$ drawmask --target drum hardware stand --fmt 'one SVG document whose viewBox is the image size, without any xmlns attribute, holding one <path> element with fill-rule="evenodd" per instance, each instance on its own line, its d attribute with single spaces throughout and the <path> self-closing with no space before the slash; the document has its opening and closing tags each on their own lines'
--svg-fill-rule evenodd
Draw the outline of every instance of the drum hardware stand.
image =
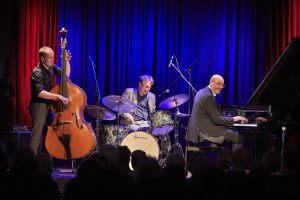
<svg viewBox="0 0 300 200">
<path fill-rule="evenodd" d="M 164 142 L 163 140 L 165 139 L 161 136 L 159 136 L 160 144 L 159 160 L 159 164 L 162 168 L 165 167 L 167 157 L 168 157 L 170 153 L 168 152 L 170 152 L 172 148 L 169 150 L 167 152 L 164 158 L 163 157 L 164 155 L 162 151 Z"/>
<path fill-rule="evenodd" d="M 120 114 L 121 116 L 120 111 L 120 105 L 122 104 L 121 100 L 121 96 L 120 98 L 120 102 L 119 100 L 118 105 L 117 120 L 117 128 L 116 132 L 117 131 L 116 135 L 117 139 L 116 137 L 116 142 L 117 146 L 120 146 L 121 142 L 121 137 L 119 132 L 120 120 Z"/>
<path fill-rule="evenodd" d="M 164 133 L 166 134 L 160 135 L 159 134 L 158 138 L 160 142 L 160 147 L 161 151 L 160 152 L 160 156 L 158 157 L 163 158 L 161 157 L 165 154 L 167 154 L 168 150 L 163 154 L 163 151 L 165 151 L 167 147 L 168 137 L 167 139 L 168 135 L 168 132 Z"/>
<path fill-rule="evenodd" d="M 117 139 L 116 137 L 116 143 L 118 147 L 121 143 L 121 140 L 119 131 L 120 121 L 120 114 L 118 111 L 117 116 L 117 130 L 115 131 L 117 131 L 116 135 Z"/>
<path fill-rule="evenodd" d="M 158 135 L 156 136 L 159 142 L 159 145 L 160 149 L 158 158 L 159 162 L 159 165 L 162 167 L 164 167 L 165 163 L 165 159 L 162 158 L 163 156 L 162 150 L 163 146 L 163 141 L 164 137 L 163 139 L 162 135 Z M 154 124 L 150 123 L 150 130 L 151 130 L 155 129 L 153 127 L 153 125 Z M 150 132 L 149 134 L 151 134 Z"/>
<path fill-rule="evenodd" d="M 180 154 L 184 157 L 183 149 L 180 143 L 179 142 L 179 138 L 178 140 L 179 134 L 178 130 L 179 126 L 179 122 L 180 118 L 179 114 L 175 114 L 175 118 L 174 137 L 174 143 L 171 147 L 164 159 L 160 159 L 159 163 L 161 167 L 164 167 L 166 162 L 166 160 L 171 153 L 175 153 Z M 181 113 L 179 111 L 179 107 L 177 105 L 177 101 L 175 100 L 177 113 Z"/>
<path fill-rule="evenodd" d="M 95 131 L 97 143 L 96 144 L 96 150 L 94 151 L 99 152 L 100 146 L 99 147 L 100 143 L 99 132 L 100 123 L 99 120 L 100 122 L 99 115 L 99 104 L 101 99 L 98 83 L 96 75 L 95 67 L 96 69 L 96 67 L 90 56 L 89 57 L 89 58 L 92 64 L 93 68 L 94 75 L 96 88 L 95 94 L 96 100 L 97 109 L 96 116 L 96 120 Z"/>
<path fill-rule="evenodd" d="M 100 148 L 99 128 L 100 127 L 99 110 L 99 104 L 101 99 L 99 90 L 98 83 L 96 75 L 96 71 L 95 70 L 96 66 L 90 56 L 89 57 L 89 58 L 91 62 L 93 69 L 94 76 L 96 88 L 95 94 L 96 104 L 97 105 L 95 127 L 96 145 L 96 149 L 91 153 L 84 158 L 83 161 L 89 159 L 94 153 L 98 153 Z M 73 173 L 74 171 L 74 166 L 75 160 L 72 160 L 71 162 L 72 168 Z"/>
<path fill-rule="evenodd" d="M 175 128 L 174 139 L 174 145 L 175 146 L 171 147 L 171 151 L 173 147 L 173 152 L 175 153 L 179 153 L 183 155 L 184 157 L 182 146 L 180 145 L 178 137 L 179 137 L 179 133 L 178 128 L 179 130 L 179 124 L 180 116 L 177 114 L 175 114 L 175 125 L 174 130 Z M 177 113 L 181 113 L 179 112 L 179 108 L 177 105 L 176 107 Z"/>
</svg>

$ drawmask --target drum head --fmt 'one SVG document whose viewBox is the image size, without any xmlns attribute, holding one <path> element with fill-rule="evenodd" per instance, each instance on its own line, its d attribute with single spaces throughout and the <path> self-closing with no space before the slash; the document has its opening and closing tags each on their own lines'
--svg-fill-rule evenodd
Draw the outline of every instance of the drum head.
<svg viewBox="0 0 300 200">
<path fill-rule="evenodd" d="M 174 126 L 172 125 L 167 125 L 169 124 L 165 125 L 164 125 L 160 127 L 154 128 L 153 129 L 152 134 L 156 136 L 165 135 L 172 131 L 174 128 Z"/>
<path fill-rule="evenodd" d="M 156 136 L 165 135 L 172 131 L 174 128 L 174 122 L 171 117 L 171 114 L 168 112 L 170 111 L 157 111 L 153 113 L 152 113 L 151 117 L 152 129 L 152 134 Z"/>
<path fill-rule="evenodd" d="M 145 152 L 147 156 L 153 157 L 157 159 L 158 159 L 159 155 L 159 146 L 155 138 L 151 135 L 147 133 L 138 131 L 139 132 L 133 132 L 129 134 L 122 140 L 121 145 L 122 146 L 127 146 L 131 152 L 131 153 L 136 150 L 141 150 Z M 132 170 L 131 162 L 130 160 L 130 167 Z"/>
</svg>

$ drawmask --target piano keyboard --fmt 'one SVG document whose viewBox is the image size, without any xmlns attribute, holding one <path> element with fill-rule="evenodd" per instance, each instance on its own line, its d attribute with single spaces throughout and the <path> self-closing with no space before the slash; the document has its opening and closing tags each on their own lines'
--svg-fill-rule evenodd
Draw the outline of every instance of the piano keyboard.
<svg viewBox="0 0 300 200">
<path fill-rule="evenodd" d="M 246 124 L 236 123 L 234 124 L 233 125 L 233 126 L 238 127 L 258 127 L 258 124 Z"/>
</svg>

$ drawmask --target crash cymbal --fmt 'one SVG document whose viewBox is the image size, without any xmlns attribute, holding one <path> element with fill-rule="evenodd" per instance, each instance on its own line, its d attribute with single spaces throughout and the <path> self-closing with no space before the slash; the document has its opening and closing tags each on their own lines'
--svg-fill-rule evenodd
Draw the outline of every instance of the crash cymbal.
<svg viewBox="0 0 300 200">
<path fill-rule="evenodd" d="M 116 115 L 111 111 L 105 108 L 101 107 L 99 107 L 96 105 L 88 105 L 90 106 L 86 106 L 84 110 L 85 113 L 93 117 L 97 118 L 97 109 L 99 108 L 98 117 L 99 119 L 106 120 L 114 120 L 116 119 Z"/>
<path fill-rule="evenodd" d="M 189 98 L 190 97 L 186 94 L 178 94 L 180 95 L 176 95 L 168 98 L 162 102 L 161 102 L 159 106 L 161 109 L 165 109 L 174 108 L 186 102 Z"/>
<path fill-rule="evenodd" d="M 176 113 L 172 113 L 172 115 L 182 117 L 187 117 L 191 115 L 189 114 L 177 112 Z"/>
<path fill-rule="evenodd" d="M 131 112 L 135 110 L 137 107 L 137 105 L 133 103 L 133 102 L 126 98 L 121 96 L 115 95 L 109 95 L 111 96 L 107 96 L 102 99 L 102 103 L 108 108 L 116 112 L 125 113 Z"/>
</svg>

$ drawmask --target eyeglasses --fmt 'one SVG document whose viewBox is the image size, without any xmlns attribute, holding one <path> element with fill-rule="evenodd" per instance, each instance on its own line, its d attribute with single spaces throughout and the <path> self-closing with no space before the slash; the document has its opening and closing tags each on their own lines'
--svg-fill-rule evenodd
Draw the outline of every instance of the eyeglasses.
<svg viewBox="0 0 300 200">
<path fill-rule="evenodd" d="M 142 82 L 139 84 L 142 84 L 140 85 L 146 89 L 151 89 L 152 86 L 145 86 Z"/>
<path fill-rule="evenodd" d="M 213 80 L 212 81 L 220 87 L 224 88 L 225 86 L 225 84 L 223 83 L 217 82 Z"/>
</svg>

